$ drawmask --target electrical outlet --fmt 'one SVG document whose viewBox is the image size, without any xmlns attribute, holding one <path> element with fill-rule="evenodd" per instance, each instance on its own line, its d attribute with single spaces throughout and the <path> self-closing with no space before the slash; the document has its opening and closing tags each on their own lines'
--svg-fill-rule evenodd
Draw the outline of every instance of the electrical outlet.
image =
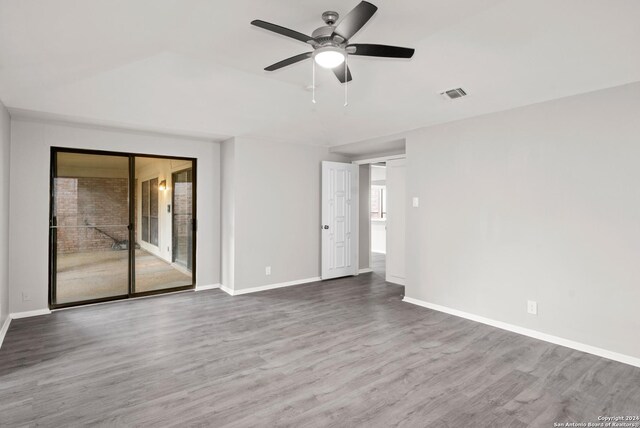
<svg viewBox="0 0 640 428">
<path fill-rule="evenodd" d="M 415 208 L 419 207 L 419 198 L 417 197 L 413 197 L 412 200 L 412 206 Z"/>
<path fill-rule="evenodd" d="M 265 269 L 265 275 L 271 275 L 271 266 L 266 266 Z"/>
<path fill-rule="evenodd" d="M 25 301 L 30 301 L 31 299 L 30 295 L 28 293 L 24 292 L 22 292 L 22 300 Z"/>
<path fill-rule="evenodd" d="M 528 313 L 533 315 L 537 315 L 537 303 L 538 302 L 529 300 L 528 302 L 527 300 L 527 311 Z"/>
</svg>

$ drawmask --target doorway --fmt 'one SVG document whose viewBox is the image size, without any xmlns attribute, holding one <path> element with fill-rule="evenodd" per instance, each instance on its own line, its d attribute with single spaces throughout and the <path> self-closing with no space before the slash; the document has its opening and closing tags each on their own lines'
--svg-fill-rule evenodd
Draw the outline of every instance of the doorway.
<svg viewBox="0 0 640 428">
<path fill-rule="evenodd" d="M 408 200 L 406 194 L 405 154 L 377 158 L 354 161 L 360 168 L 360 179 L 361 187 L 368 190 L 362 197 L 361 205 L 369 206 L 369 210 L 363 210 L 359 216 L 362 240 L 359 244 L 360 272 L 371 272 L 382 277 L 385 281 L 401 285 L 405 285 L 405 219 Z"/>
<path fill-rule="evenodd" d="M 196 200 L 195 159 L 54 148 L 51 157 L 49 302 L 51 309 L 195 288 L 195 220 L 193 216 Z M 180 205 L 179 225 L 176 232 L 174 209 L 176 199 Z M 176 184 L 176 173 L 182 174 Z"/>
<path fill-rule="evenodd" d="M 388 197 L 386 183 L 386 162 L 379 162 L 370 165 L 370 232 L 370 266 L 373 271 L 384 276 L 386 269 L 386 251 L 387 245 L 386 241 L 387 233 L 387 201 Z"/>
</svg>

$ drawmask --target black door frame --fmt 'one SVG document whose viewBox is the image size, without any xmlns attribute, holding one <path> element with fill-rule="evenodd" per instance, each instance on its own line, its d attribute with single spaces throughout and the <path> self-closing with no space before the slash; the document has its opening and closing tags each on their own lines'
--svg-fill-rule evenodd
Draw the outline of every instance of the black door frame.
<svg viewBox="0 0 640 428">
<path fill-rule="evenodd" d="M 49 309 L 56 309 L 147 296 L 195 289 L 196 279 L 197 212 L 197 159 L 186 157 L 93 150 L 58 147 L 51 147 L 50 166 L 49 239 Z M 61 304 L 56 304 L 57 242 L 56 238 L 57 232 L 57 221 L 53 215 L 55 203 L 54 180 L 57 175 L 57 154 L 62 152 L 94 155 L 115 156 L 127 157 L 129 166 L 129 216 L 128 233 L 129 237 L 128 260 L 128 294 Z M 189 285 L 136 293 L 135 288 L 135 195 L 135 161 L 136 157 L 183 160 L 193 162 L 191 167 L 193 176 L 192 197 L 192 262 L 192 283 Z"/>
</svg>

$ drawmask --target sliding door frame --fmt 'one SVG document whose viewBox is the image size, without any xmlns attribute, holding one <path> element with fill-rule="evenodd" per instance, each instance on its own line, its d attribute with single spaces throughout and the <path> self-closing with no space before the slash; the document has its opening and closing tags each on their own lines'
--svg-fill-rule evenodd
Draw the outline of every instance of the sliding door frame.
<svg viewBox="0 0 640 428">
<path fill-rule="evenodd" d="M 107 151 L 58 147 L 51 147 L 50 163 L 49 222 L 49 276 L 48 280 L 49 292 L 49 309 L 57 309 L 133 298 L 195 289 L 196 279 L 197 212 L 197 159 L 187 157 Z M 128 235 L 129 239 L 128 252 L 128 294 L 107 297 L 60 304 L 56 303 L 57 244 L 57 225 L 54 217 L 55 197 L 55 179 L 57 175 L 57 153 L 71 153 L 92 155 L 119 156 L 128 158 L 129 180 L 129 192 L 128 196 L 129 214 Z M 162 289 L 143 292 L 135 292 L 135 247 L 136 243 L 135 230 L 135 193 L 136 189 L 135 182 L 135 157 L 142 157 L 162 159 L 171 159 L 187 161 L 191 161 L 193 174 L 192 199 L 192 210 L 194 214 L 192 218 L 192 266 L 191 277 L 192 281 L 190 285 Z"/>
<path fill-rule="evenodd" d="M 193 158 L 161 155 L 139 154 L 130 154 L 130 242 L 134 242 L 133 251 L 130 247 L 130 280 L 129 284 L 130 290 L 129 297 L 140 297 L 186 290 L 194 290 L 196 282 L 196 261 L 197 221 L 197 180 L 196 176 L 197 166 L 197 159 Z M 190 161 L 192 162 L 193 175 L 192 198 L 192 210 L 196 215 L 192 217 L 192 229 L 193 237 L 191 250 L 192 254 L 193 264 L 191 274 L 192 282 L 190 285 L 140 292 L 135 292 L 135 217 L 135 157 L 141 157 Z M 172 200 L 172 204 L 171 211 L 174 209 Z"/>
</svg>

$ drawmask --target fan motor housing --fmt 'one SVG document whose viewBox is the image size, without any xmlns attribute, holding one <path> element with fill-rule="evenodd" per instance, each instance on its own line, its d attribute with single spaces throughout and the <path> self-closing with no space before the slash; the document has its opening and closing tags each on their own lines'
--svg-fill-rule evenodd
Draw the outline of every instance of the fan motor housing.
<svg viewBox="0 0 640 428">
<path fill-rule="evenodd" d="M 311 35 L 319 44 L 323 44 L 328 42 L 332 42 L 332 35 L 335 28 L 334 26 L 324 26 L 315 30 Z"/>
<path fill-rule="evenodd" d="M 344 47 L 346 41 L 342 41 L 342 39 L 338 36 L 332 37 L 333 33 L 335 29 L 335 26 L 328 25 L 319 28 L 314 31 L 311 35 L 319 47 L 330 46 L 340 47 Z M 335 39 L 338 38 L 338 40 Z"/>
</svg>

